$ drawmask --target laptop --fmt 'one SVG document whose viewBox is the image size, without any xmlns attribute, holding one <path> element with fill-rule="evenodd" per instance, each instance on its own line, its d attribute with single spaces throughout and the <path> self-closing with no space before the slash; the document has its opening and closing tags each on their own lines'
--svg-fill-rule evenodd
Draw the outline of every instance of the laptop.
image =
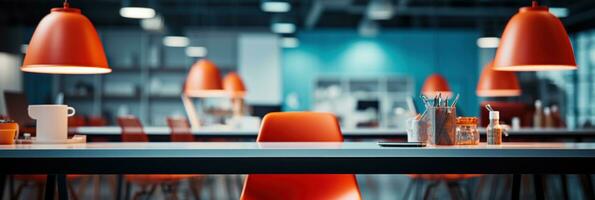
<svg viewBox="0 0 595 200">
<path fill-rule="evenodd" d="M 29 103 L 28 102 L 25 94 L 20 92 L 9 91 L 5 91 L 4 94 L 6 109 L 8 118 L 18 123 L 22 127 L 35 127 L 35 121 L 28 116 L 28 107 Z"/>
</svg>

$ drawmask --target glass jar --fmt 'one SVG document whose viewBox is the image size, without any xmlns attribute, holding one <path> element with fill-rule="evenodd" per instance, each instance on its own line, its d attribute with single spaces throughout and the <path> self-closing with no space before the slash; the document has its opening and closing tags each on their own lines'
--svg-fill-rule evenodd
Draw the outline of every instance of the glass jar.
<svg viewBox="0 0 595 200">
<path fill-rule="evenodd" d="M 478 128 L 478 119 L 475 117 L 458 117 L 456 123 L 457 124 L 456 131 L 456 144 L 459 145 L 475 145 L 479 144 L 480 140 L 480 134 Z"/>
</svg>

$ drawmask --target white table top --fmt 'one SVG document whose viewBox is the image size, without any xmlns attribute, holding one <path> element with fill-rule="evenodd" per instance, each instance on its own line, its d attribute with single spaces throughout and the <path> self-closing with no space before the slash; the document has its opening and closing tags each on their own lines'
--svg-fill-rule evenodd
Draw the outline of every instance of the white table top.
<svg viewBox="0 0 595 200">
<path fill-rule="evenodd" d="M 62 144 L 0 145 L 0 174 L 26 173 L 56 174 L 65 173 L 81 174 L 90 173 L 116 174 L 123 173 L 177 173 L 230 174 L 253 173 L 377 173 L 383 174 L 400 173 L 484 173 L 488 174 L 503 173 L 595 173 L 592 163 L 595 159 L 595 143 L 506 143 L 502 145 L 450 146 L 410 147 L 381 147 L 375 142 L 315 143 L 258 143 L 254 142 L 164 143 L 108 143 Z"/>
<path fill-rule="evenodd" d="M 174 157 L 274 157 L 282 156 L 287 157 L 561 157 L 565 156 L 582 157 L 595 157 L 595 143 L 507 143 L 500 145 L 488 145 L 484 143 L 479 145 L 411 147 L 381 147 L 375 142 L 346 142 L 342 143 L 326 142 L 199 142 L 178 143 L 170 142 L 127 143 L 110 143 L 62 144 L 0 145 L 0 158 L 16 158 L 33 157 L 37 158 L 82 157 Z"/>
</svg>

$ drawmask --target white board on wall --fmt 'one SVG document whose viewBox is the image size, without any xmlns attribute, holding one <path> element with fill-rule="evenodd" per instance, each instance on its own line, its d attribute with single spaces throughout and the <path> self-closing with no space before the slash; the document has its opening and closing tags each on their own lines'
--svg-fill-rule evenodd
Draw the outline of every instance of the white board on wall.
<svg viewBox="0 0 595 200">
<path fill-rule="evenodd" d="M 279 39 L 277 35 L 268 33 L 250 33 L 248 34 L 241 34 L 238 38 L 238 70 L 247 88 L 246 102 L 253 105 L 280 105 L 282 98 L 281 62 L 281 51 L 279 43 Z"/>
<path fill-rule="evenodd" d="M 0 52 L 0 115 L 6 115 L 6 109 L 3 94 L 5 90 L 16 91 L 22 91 L 22 82 L 21 80 L 22 74 L 19 68 L 20 66 L 20 60 L 19 56 L 12 54 L 4 53 Z"/>
</svg>

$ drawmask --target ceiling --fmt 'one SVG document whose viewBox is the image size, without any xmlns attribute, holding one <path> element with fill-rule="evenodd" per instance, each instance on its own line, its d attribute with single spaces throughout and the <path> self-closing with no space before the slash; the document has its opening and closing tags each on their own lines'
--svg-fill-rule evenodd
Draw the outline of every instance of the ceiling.
<svg viewBox="0 0 595 200">
<path fill-rule="evenodd" d="M 340 28 L 355 29 L 363 18 L 365 10 L 370 2 L 366 0 L 289 0 L 292 6 L 291 12 L 279 14 L 266 13 L 260 10 L 261 0 L 152 0 L 152 6 L 164 18 L 166 26 L 188 28 L 254 28 L 268 28 L 272 20 L 288 20 L 298 24 L 298 31 L 325 28 Z M 509 18 L 522 6 L 530 5 L 530 0 L 392 0 L 395 7 L 395 15 L 389 20 L 378 21 L 382 28 L 422 28 L 427 27 L 450 28 L 478 28 L 484 32 L 496 32 L 502 29 Z M 61 1 L 55 0 L 0 0 L 0 26 L 35 26 L 43 16 L 47 14 L 51 8 L 61 6 Z M 139 27 L 139 20 L 123 18 L 119 14 L 119 9 L 122 4 L 121 0 L 70 0 L 71 7 L 81 8 L 83 13 L 98 27 Z M 569 32 L 575 32 L 595 27 L 595 0 L 540 0 L 540 4 L 552 7 L 564 7 L 569 9 L 569 16 L 562 19 Z"/>
</svg>

